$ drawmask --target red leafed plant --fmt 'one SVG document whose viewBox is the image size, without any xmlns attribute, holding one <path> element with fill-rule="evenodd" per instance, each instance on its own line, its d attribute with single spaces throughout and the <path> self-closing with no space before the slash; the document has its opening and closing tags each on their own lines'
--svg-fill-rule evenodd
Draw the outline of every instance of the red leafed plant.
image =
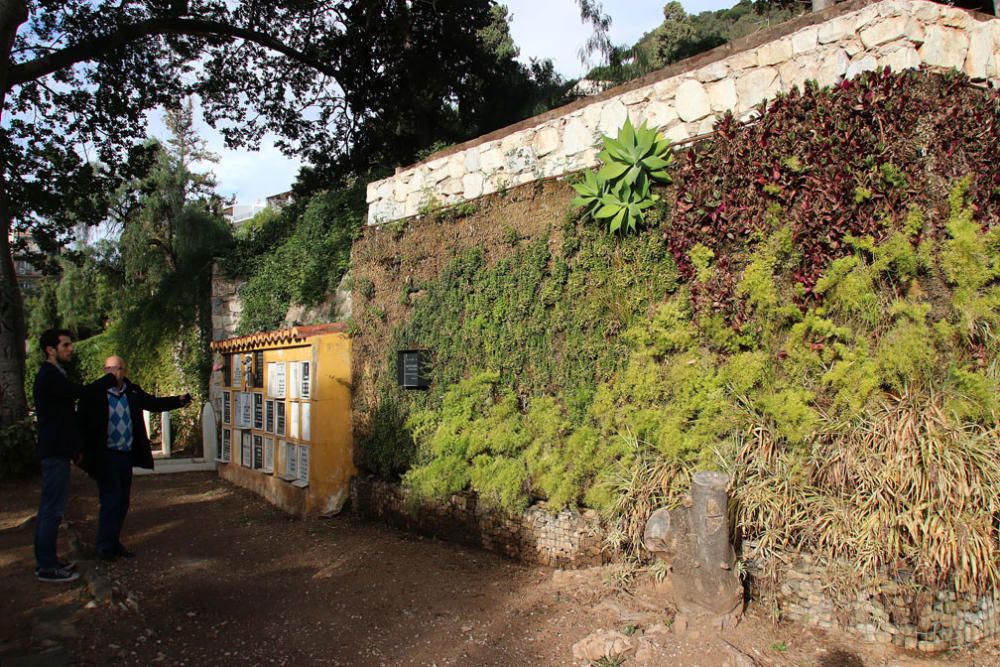
<svg viewBox="0 0 1000 667">
<path fill-rule="evenodd" d="M 832 88 L 820 89 L 812 85 L 779 97 L 760 110 L 758 119 L 741 124 L 729 114 L 718 123 L 714 136 L 679 155 L 674 173 L 675 203 L 664 212 L 663 236 L 685 277 L 696 276 L 688 254 L 697 243 L 709 248 L 721 261 L 712 279 L 693 285 L 696 307 L 725 312 L 731 324 L 740 324 L 740 308 L 733 290 L 734 275 L 719 275 L 741 270 L 740 259 L 771 233 L 775 225 L 789 226 L 796 253 L 790 272 L 808 299 L 822 269 L 833 260 L 850 252 L 844 236 L 885 238 L 914 205 L 931 212 L 924 233 L 937 234 L 946 215 L 947 192 L 956 178 L 971 175 L 970 199 L 976 216 L 986 226 L 996 224 L 1000 209 L 1000 97 L 994 89 L 973 86 L 962 74 L 941 75 L 926 71 L 866 73 Z"/>
</svg>

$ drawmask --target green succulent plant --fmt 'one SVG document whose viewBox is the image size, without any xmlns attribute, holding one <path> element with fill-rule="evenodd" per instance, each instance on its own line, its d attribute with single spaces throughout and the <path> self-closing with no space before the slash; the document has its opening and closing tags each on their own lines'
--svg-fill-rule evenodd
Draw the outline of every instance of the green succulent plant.
<svg viewBox="0 0 1000 667">
<path fill-rule="evenodd" d="M 585 173 L 582 181 L 573 185 L 578 195 L 571 204 L 584 209 L 584 215 L 599 220 L 607 220 L 611 232 L 636 230 L 644 221 L 644 212 L 660 198 L 651 191 L 652 182 L 669 183 L 671 179 L 667 171 L 673 160 L 669 141 L 654 129 L 648 128 L 645 121 L 637 130 L 627 118 L 617 137 L 603 136 L 602 141 L 604 148 L 597 156 L 604 164 L 596 173 L 591 171 Z"/>
</svg>

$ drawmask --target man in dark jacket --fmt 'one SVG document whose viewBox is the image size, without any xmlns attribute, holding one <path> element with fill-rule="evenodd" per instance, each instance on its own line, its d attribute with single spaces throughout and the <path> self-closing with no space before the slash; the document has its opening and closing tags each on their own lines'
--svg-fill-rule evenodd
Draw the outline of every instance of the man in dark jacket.
<svg viewBox="0 0 1000 667">
<path fill-rule="evenodd" d="M 47 359 L 40 366 L 34 382 L 33 395 L 37 419 L 38 438 L 36 451 L 41 462 L 42 476 L 41 498 L 36 523 L 34 546 L 36 562 L 36 576 L 40 581 L 55 582 L 74 581 L 78 576 L 71 563 L 59 560 L 57 556 L 57 540 L 58 530 L 67 506 L 71 459 L 78 459 L 81 449 L 81 441 L 76 418 L 76 400 L 89 390 L 105 391 L 114 385 L 115 379 L 110 373 L 91 385 L 83 386 L 69 380 L 64 365 L 71 361 L 73 352 L 72 338 L 68 330 L 49 329 L 41 334 L 38 346 Z"/>
<path fill-rule="evenodd" d="M 171 397 L 153 397 L 126 378 L 125 361 L 116 355 L 105 360 L 104 370 L 115 378 L 114 386 L 87 392 L 80 403 L 80 417 L 84 440 L 82 466 L 98 483 L 100 505 L 96 549 L 100 559 L 112 561 L 120 557 L 135 556 L 120 542 L 120 534 L 129 508 L 133 466 L 153 469 L 153 460 L 149 440 L 142 415 L 142 411 L 161 412 L 187 406 L 191 401 L 190 394 Z"/>
</svg>

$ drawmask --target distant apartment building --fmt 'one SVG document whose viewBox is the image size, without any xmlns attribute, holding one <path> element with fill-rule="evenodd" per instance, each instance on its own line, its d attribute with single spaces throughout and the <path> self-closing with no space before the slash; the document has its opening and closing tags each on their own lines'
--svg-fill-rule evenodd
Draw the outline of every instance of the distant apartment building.
<svg viewBox="0 0 1000 667">
<path fill-rule="evenodd" d="M 37 246 L 28 232 L 18 231 L 12 231 L 9 238 L 13 249 L 14 269 L 18 284 L 23 294 L 31 293 L 43 277 L 43 273 L 24 257 L 22 248 L 37 252 Z"/>
<path fill-rule="evenodd" d="M 251 204 L 232 204 L 223 208 L 223 214 L 234 228 L 238 229 L 260 212 L 269 209 L 279 210 L 291 202 L 292 194 L 289 190 L 282 193 L 266 197 L 264 200 L 258 200 Z"/>
</svg>

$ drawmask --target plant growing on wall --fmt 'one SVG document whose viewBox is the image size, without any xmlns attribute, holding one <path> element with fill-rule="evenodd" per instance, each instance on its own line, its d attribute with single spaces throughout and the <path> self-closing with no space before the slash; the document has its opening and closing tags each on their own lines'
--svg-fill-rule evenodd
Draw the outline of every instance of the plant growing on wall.
<svg viewBox="0 0 1000 667">
<path fill-rule="evenodd" d="M 651 192 L 652 183 L 669 183 L 671 179 L 666 170 L 673 160 L 669 141 L 654 129 L 649 129 L 644 121 L 637 130 L 627 118 L 617 137 L 603 136 L 602 141 L 604 148 L 597 157 L 605 164 L 596 172 L 586 172 L 582 182 L 572 185 L 578 194 L 571 204 L 584 208 L 584 215 L 599 220 L 607 220 L 611 232 L 622 230 L 633 232 L 644 222 L 644 213 L 660 198 Z"/>
</svg>

